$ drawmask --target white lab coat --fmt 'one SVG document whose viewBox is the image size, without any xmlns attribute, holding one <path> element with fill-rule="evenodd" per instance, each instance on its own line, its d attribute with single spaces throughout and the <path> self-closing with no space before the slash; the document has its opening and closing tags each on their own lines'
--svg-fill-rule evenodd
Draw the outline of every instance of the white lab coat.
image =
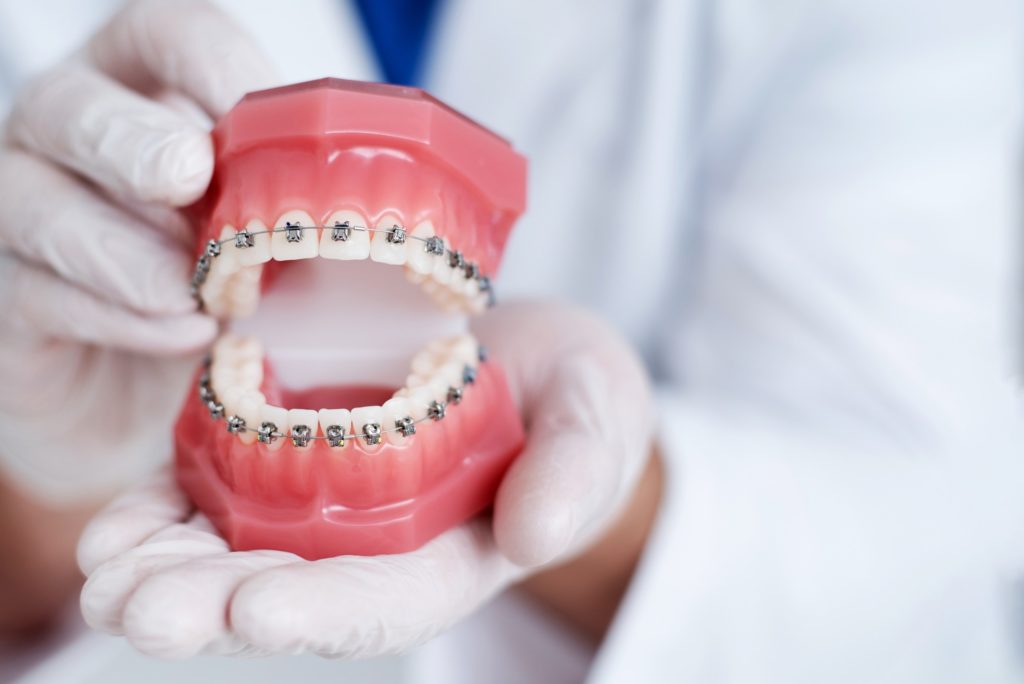
<svg viewBox="0 0 1024 684">
<path fill-rule="evenodd" d="M 559 296 L 584 303 L 614 322 L 643 352 L 660 384 L 661 437 L 668 466 L 667 496 L 653 538 L 610 634 L 596 655 L 509 594 L 418 653 L 417 681 L 474 682 L 569 681 L 589 675 L 590 682 L 999 682 L 1024 680 L 1021 564 L 1024 548 L 1024 403 L 1021 399 L 1020 192 L 1024 8 L 1010 0 L 865 2 L 722 0 L 448 1 L 438 25 L 427 85 L 435 94 L 507 136 L 531 158 L 529 209 L 511 241 L 498 290 L 503 295 Z M 351 8 L 333 0 L 282 3 L 220 0 L 272 53 L 289 81 L 332 75 L 373 79 L 374 64 Z M 80 22 L 54 20 L 87 12 L 73 1 L 0 2 L 0 58 L 8 86 L 63 54 L 105 17 L 96 2 Z"/>
</svg>

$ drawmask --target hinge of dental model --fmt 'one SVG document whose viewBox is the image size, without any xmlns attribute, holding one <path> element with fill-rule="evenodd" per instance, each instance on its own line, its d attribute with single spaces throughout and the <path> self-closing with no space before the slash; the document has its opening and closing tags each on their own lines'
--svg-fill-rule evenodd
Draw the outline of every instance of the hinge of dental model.
<svg viewBox="0 0 1024 684">
<path fill-rule="evenodd" d="M 200 291 L 211 269 L 212 261 L 221 254 L 223 245 L 233 243 L 236 248 L 245 249 L 255 246 L 255 236 L 264 234 L 283 233 L 289 243 L 301 242 L 306 230 L 329 230 L 332 241 L 339 242 L 348 241 L 353 231 L 361 231 L 369 233 L 385 233 L 388 243 L 403 244 L 410 240 L 421 242 L 426 253 L 445 258 L 451 268 L 461 271 L 466 280 L 476 280 L 480 292 L 487 294 L 487 306 L 493 306 L 495 302 L 493 286 L 489 277 L 481 273 L 477 264 L 466 260 L 460 251 L 447 249 L 439 236 L 421 237 L 412 235 L 403 227 L 396 224 L 389 228 L 376 228 L 354 225 L 348 221 L 337 222 L 332 226 L 306 226 L 288 222 L 282 227 L 257 231 L 239 230 L 233 237 L 221 240 L 209 240 L 203 253 L 196 262 L 191 283 L 191 293 L 201 311 L 204 307 Z"/>
<path fill-rule="evenodd" d="M 426 407 L 425 416 L 417 420 L 410 415 L 398 418 L 393 427 L 384 427 L 377 423 L 366 423 L 359 433 L 354 432 L 346 433 L 343 425 L 326 426 L 324 435 L 315 435 L 315 426 L 300 425 L 292 426 L 288 433 L 283 433 L 275 423 L 264 421 L 258 426 L 249 426 L 243 418 L 237 415 L 226 415 L 224 405 L 218 399 L 212 387 L 209 369 L 212 362 L 209 357 L 204 362 L 205 367 L 199 379 L 198 386 L 199 397 L 213 420 L 225 419 L 227 431 L 232 434 L 255 432 L 259 443 L 270 444 L 280 438 L 288 438 L 295 447 L 306 447 L 313 441 L 326 441 L 330 447 L 343 447 L 351 440 L 361 439 L 368 445 L 379 445 L 384 434 L 397 433 L 408 438 L 415 434 L 417 424 L 425 422 L 437 422 L 444 419 L 450 406 L 460 404 L 464 397 L 466 389 L 476 381 L 478 369 L 470 364 L 463 365 L 462 385 L 448 387 L 445 401 L 432 400 Z M 482 363 L 487 361 L 487 349 L 479 345 L 476 358 Z"/>
</svg>

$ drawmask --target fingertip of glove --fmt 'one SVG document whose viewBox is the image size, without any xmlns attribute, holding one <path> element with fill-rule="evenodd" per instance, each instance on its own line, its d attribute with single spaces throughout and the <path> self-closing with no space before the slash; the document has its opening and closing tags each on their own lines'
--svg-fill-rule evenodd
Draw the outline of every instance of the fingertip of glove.
<svg viewBox="0 0 1024 684">
<path fill-rule="evenodd" d="M 148 161 L 157 169 L 155 186 L 150 189 L 151 196 L 142 199 L 156 201 L 164 201 L 174 206 L 183 206 L 198 200 L 206 190 L 212 177 L 214 161 L 213 143 L 208 133 L 197 129 L 187 129 L 182 131 L 178 131 L 156 142 L 151 150 Z"/>
<path fill-rule="evenodd" d="M 495 540 L 503 555 L 514 564 L 526 568 L 538 567 L 549 563 L 567 550 L 575 535 L 576 519 L 571 507 L 562 501 L 520 501 L 513 511 L 503 506 L 499 496 L 498 508 L 500 512 L 495 521 Z"/>
<path fill-rule="evenodd" d="M 184 659 L 198 654 L 204 645 L 216 635 L 207 632 L 215 632 L 223 628 L 223 618 L 214 624 L 204 624 L 209 613 L 188 600 L 189 592 L 172 585 L 167 585 L 168 579 L 158 575 L 141 584 L 131 597 L 124 609 L 123 626 L 124 634 L 131 645 L 142 653 L 153 657 L 170 660 Z"/>
</svg>

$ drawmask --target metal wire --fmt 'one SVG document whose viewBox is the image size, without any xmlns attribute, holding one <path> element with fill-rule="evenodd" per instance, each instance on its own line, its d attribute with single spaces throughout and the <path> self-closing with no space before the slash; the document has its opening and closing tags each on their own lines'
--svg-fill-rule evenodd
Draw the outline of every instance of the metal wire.
<svg viewBox="0 0 1024 684">
<path fill-rule="evenodd" d="M 235 244 L 237 249 L 248 249 L 253 246 L 251 241 L 255 236 L 279 233 L 287 233 L 298 230 L 300 234 L 307 230 L 333 230 L 339 228 L 344 228 L 351 231 L 394 234 L 396 229 L 402 231 L 402 239 L 391 244 L 403 244 L 407 241 L 414 240 L 423 243 L 428 253 L 446 259 L 451 268 L 462 270 L 466 280 L 476 280 L 481 293 L 486 294 L 488 307 L 495 303 L 493 286 L 489 277 L 480 273 L 476 263 L 467 261 L 460 251 L 447 248 L 441 242 L 441 252 L 433 252 L 429 246 L 437 244 L 438 236 L 423 237 L 411 235 L 405 227 L 396 224 L 389 228 L 352 225 L 347 222 L 337 222 L 331 226 L 310 226 L 290 224 L 281 227 L 255 231 L 241 230 L 229 238 L 208 241 L 206 249 L 197 261 L 192 278 L 192 293 L 201 310 L 204 305 L 200 292 L 211 267 L 212 259 L 216 258 L 222 253 L 224 245 Z M 238 244 L 238 236 L 245 236 L 246 245 L 242 246 Z M 338 242 L 346 242 L 348 238 L 337 240 L 331 239 Z"/>
<path fill-rule="evenodd" d="M 463 370 L 463 383 L 458 386 L 450 386 L 448 390 L 448 401 L 435 400 L 427 405 L 428 414 L 418 419 L 406 416 L 396 421 L 396 427 L 386 428 L 377 424 L 379 429 L 378 439 L 386 434 L 404 433 L 406 429 L 398 427 L 397 422 L 408 420 L 413 426 L 426 422 L 438 422 L 446 417 L 448 408 L 452 404 L 459 405 L 464 399 L 464 393 L 469 386 L 475 383 L 479 368 L 466 364 Z M 244 432 L 254 432 L 259 437 L 261 427 L 249 426 L 237 414 L 229 416 L 225 414 L 225 407 L 219 402 L 211 385 L 209 370 L 212 363 L 208 356 L 204 363 L 207 369 L 200 376 L 198 384 L 199 397 L 209 411 L 212 419 L 216 421 L 222 419 L 229 423 L 228 431 L 233 434 Z M 341 441 L 337 448 L 341 448 L 350 440 L 361 440 L 366 443 L 367 435 L 354 432 L 331 436 L 311 434 L 317 426 L 305 426 L 312 432 L 307 436 L 301 437 L 299 441 Z M 291 432 L 283 433 L 274 425 L 274 430 L 268 434 L 272 439 L 287 438 L 295 445 L 299 446 Z M 481 364 L 486 361 L 486 349 L 480 345 L 476 356 Z M 230 425 L 233 419 L 241 419 L 244 423 L 233 430 Z M 451 399 L 457 392 L 458 400 Z M 402 435 L 408 437 L 413 435 Z"/>
</svg>

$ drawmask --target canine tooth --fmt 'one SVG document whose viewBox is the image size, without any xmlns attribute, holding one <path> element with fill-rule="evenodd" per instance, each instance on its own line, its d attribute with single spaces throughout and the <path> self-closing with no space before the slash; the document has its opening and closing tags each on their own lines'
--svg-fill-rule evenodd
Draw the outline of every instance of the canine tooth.
<svg viewBox="0 0 1024 684">
<path fill-rule="evenodd" d="M 259 219 L 252 219 L 247 224 L 244 230 L 235 234 L 235 242 L 232 246 L 238 265 L 247 266 L 265 263 L 271 259 L 270 237 L 267 233 L 265 224 Z M 240 246 L 246 244 L 250 246 Z"/>
<path fill-rule="evenodd" d="M 400 397 L 388 399 L 382 406 L 382 426 L 389 431 L 386 436 L 389 443 L 396 444 L 404 444 L 415 432 L 416 427 L 412 415 L 412 406 L 409 399 Z"/>
<path fill-rule="evenodd" d="M 245 421 L 248 428 L 246 432 L 242 432 L 238 435 L 243 444 L 252 444 L 256 439 L 256 430 L 260 424 L 261 420 L 261 413 L 266 402 L 263 394 L 257 391 L 246 391 L 238 401 L 238 407 L 237 414 Z"/>
<path fill-rule="evenodd" d="M 423 241 L 436 236 L 433 224 L 429 219 L 419 223 L 409 235 L 414 238 L 422 238 L 408 240 L 406 246 L 406 258 L 409 269 L 416 274 L 427 275 L 433 270 L 437 257 L 428 251 L 428 245 Z"/>
<path fill-rule="evenodd" d="M 394 215 L 388 214 L 379 220 L 371 240 L 370 258 L 375 262 L 397 265 L 405 265 L 407 244 L 414 241 L 408 240 L 407 232 L 402 226 L 401 222 Z"/>
<path fill-rule="evenodd" d="M 318 420 L 321 431 L 326 438 L 329 446 L 334 447 L 341 447 L 346 445 L 351 431 L 352 424 L 350 411 L 345 409 L 321 409 L 318 413 Z"/>
<path fill-rule="evenodd" d="M 435 259 L 432 274 L 433 279 L 437 282 L 446 285 L 451 281 L 453 269 L 449 266 L 448 261 L 450 246 L 447 240 L 443 240 L 445 253 Z"/>
<path fill-rule="evenodd" d="M 370 254 L 370 233 L 363 228 L 367 225 L 367 219 L 357 212 L 342 209 L 331 214 L 321 232 L 319 247 L 319 253 L 322 258 L 342 260 L 359 260 L 368 258 Z M 343 235 L 348 237 L 340 239 Z"/>
<path fill-rule="evenodd" d="M 277 433 L 276 435 L 268 434 L 266 430 L 258 434 L 260 441 L 266 444 L 270 450 L 278 450 L 286 440 L 281 436 L 287 434 L 288 415 L 288 411 L 284 408 L 266 404 L 262 406 L 260 413 L 260 427 L 262 428 L 268 424 L 273 426 L 273 432 Z"/>
<path fill-rule="evenodd" d="M 316 411 L 304 409 L 292 409 L 287 412 L 287 435 L 293 446 L 300 447 L 305 447 L 311 444 L 311 439 L 316 436 L 318 421 L 318 415 Z"/>
<path fill-rule="evenodd" d="M 274 260 L 281 261 L 315 258 L 319 253 L 319 236 L 313 219 L 307 212 L 299 210 L 291 210 L 281 215 L 275 224 L 275 231 L 272 235 L 271 242 L 271 251 Z"/>
<path fill-rule="evenodd" d="M 351 412 L 353 428 L 357 438 L 366 446 L 375 446 L 380 444 L 384 417 L 382 407 L 378 406 L 356 407 Z"/>
<path fill-rule="evenodd" d="M 241 362 L 254 361 L 258 361 L 262 363 L 264 352 L 263 345 L 257 337 L 250 336 L 236 338 L 235 348 L 238 360 Z"/>
</svg>

